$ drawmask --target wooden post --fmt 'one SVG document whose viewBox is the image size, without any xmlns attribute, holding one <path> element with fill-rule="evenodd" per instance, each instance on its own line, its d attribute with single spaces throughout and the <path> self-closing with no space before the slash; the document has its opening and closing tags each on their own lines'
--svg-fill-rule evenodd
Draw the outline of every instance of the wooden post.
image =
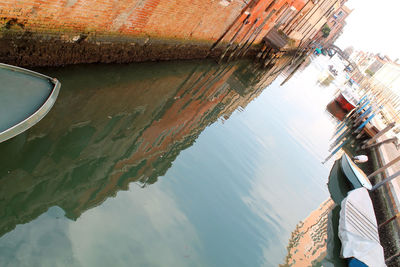
<svg viewBox="0 0 400 267">
<path fill-rule="evenodd" d="M 331 145 L 329 151 L 331 151 L 336 145 L 340 143 L 340 141 L 344 138 L 349 134 L 351 133 L 351 129 L 347 128 L 349 129 L 347 129 L 339 136 L 337 138 Z"/>
<path fill-rule="evenodd" d="M 397 137 L 392 137 L 394 138 L 390 138 L 375 144 L 367 145 L 366 144 L 361 147 L 361 149 L 365 149 L 375 147 L 386 143 L 395 142 L 397 139 Z"/>
<path fill-rule="evenodd" d="M 374 142 L 380 137 L 391 129 L 395 126 L 395 123 L 393 122 L 389 124 L 384 128 L 384 129 L 379 132 L 373 137 L 365 143 L 366 144 L 362 146 L 365 147 L 363 146 L 368 146 L 370 145 Z"/>
<path fill-rule="evenodd" d="M 400 212 L 398 213 L 386 221 L 382 223 L 377 227 L 380 228 L 386 225 L 390 222 L 394 220 L 395 219 L 400 216 Z"/>
<path fill-rule="evenodd" d="M 323 164 L 324 164 L 335 154 L 345 145 L 352 139 L 346 139 L 346 140 L 342 142 L 342 144 L 335 149 L 322 163 Z"/>
<path fill-rule="evenodd" d="M 386 169 L 394 164 L 400 160 L 400 156 L 397 157 L 385 165 L 374 172 L 367 176 L 369 178 L 371 178 L 376 175 L 386 170 Z"/>
<path fill-rule="evenodd" d="M 227 61 L 229 62 L 231 59 L 235 54 L 237 50 L 241 47 L 243 42 L 247 37 L 253 28 L 256 24 L 259 19 L 260 18 L 256 18 L 252 25 L 249 28 L 245 33 L 243 37 L 240 40 L 238 44 L 236 44 L 229 56 Z M 247 20 L 245 24 L 249 24 L 249 20 Z"/>
<path fill-rule="evenodd" d="M 270 48 L 265 51 L 263 57 L 262 55 L 262 59 L 264 59 L 269 56 L 270 53 L 272 49 L 272 47 L 268 47 Z"/>
<path fill-rule="evenodd" d="M 357 118 L 354 120 L 353 125 L 357 125 L 358 124 L 368 115 L 372 112 L 372 107 L 369 107 L 368 109 Z"/>
<path fill-rule="evenodd" d="M 248 43 L 247 49 L 246 47 L 243 53 L 243 56 L 245 56 L 245 55 L 252 45 L 262 31 L 264 26 L 265 26 L 266 22 L 268 21 L 269 17 L 267 16 L 264 20 L 262 24 L 256 29 L 256 33 L 254 37 L 250 43 L 249 45 Z"/>
<path fill-rule="evenodd" d="M 230 47 L 233 43 L 242 29 L 248 22 L 250 15 L 250 13 L 242 23 L 237 31 L 231 39 L 222 55 L 221 54 L 220 61 L 224 58 Z"/>
<path fill-rule="evenodd" d="M 260 51 L 256 56 L 256 60 L 257 59 L 261 58 L 263 54 L 267 48 L 266 44 L 264 44 Z"/>
<path fill-rule="evenodd" d="M 230 30 L 232 29 L 239 19 L 249 8 L 255 1 L 250 1 L 246 6 L 246 7 L 242 9 L 241 13 L 239 15 L 235 20 L 226 30 L 215 43 L 211 46 L 210 51 L 213 51 L 217 46 L 225 37 Z M 250 14 L 248 14 L 245 20 L 249 18 L 250 16 Z"/>
<path fill-rule="evenodd" d="M 368 119 L 361 124 L 354 132 L 354 133 L 358 133 L 362 131 L 361 130 L 366 126 L 366 124 L 374 118 L 376 114 L 374 112 L 372 115 L 368 117 Z"/>
<path fill-rule="evenodd" d="M 242 50 L 247 45 L 249 41 L 252 37 L 257 31 L 257 27 L 253 32 L 253 28 L 257 25 L 257 23 L 259 20 L 259 18 L 256 18 L 251 27 L 242 40 L 238 45 L 237 50 L 234 50 L 231 55 L 230 58 L 233 57 L 239 57 Z M 242 42 L 246 39 L 246 40 L 242 45 Z M 250 34 L 250 35 L 247 34 L 251 33 Z M 246 38 L 248 36 L 247 40 Z"/>
<path fill-rule="evenodd" d="M 383 185 L 388 182 L 392 180 L 400 175 L 400 171 L 397 172 L 390 176 L 386 178 L 380 182 L 374 185 L 370 191 L 375 191 L 375 190 Z"/>
</svg>

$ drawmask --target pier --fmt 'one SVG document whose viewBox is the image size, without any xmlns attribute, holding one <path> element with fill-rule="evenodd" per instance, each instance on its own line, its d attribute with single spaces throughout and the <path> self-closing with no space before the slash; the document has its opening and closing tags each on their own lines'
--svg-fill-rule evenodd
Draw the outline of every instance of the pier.
<svg viewBox="0 0 400 267">
<path fill-rule="evenodd" d="M 338 152 L 343 150 L 352 155 L 365 154 L 370 158 L 369 163 L 362 163 L 358 165 L 365 171 L 373 185 L 370 193 L 379 227 L 378 229 L 382 245 L 384 247 L 386 263 L 390 266 L 397 266 L 400 261 L 400 230 L 398 218 L 400 205 L 400 151 L 398 151 L 398 142 L 397 138 L 393 136 L 391 131 L 397 123 L 393 122 L 386 124 L 381 120 L 381 110 L 385 108 L 379 105 L 366 94 L 359 101 L 354 109 L 345 116 L 342 120 L 337 126 L 332 141 L 331 149 L 332 153 L 325 159 L 325 162 L 336 155 Z M 333 114 L 338 115 L 335 109 L 330 109 Z"/>
</svg>

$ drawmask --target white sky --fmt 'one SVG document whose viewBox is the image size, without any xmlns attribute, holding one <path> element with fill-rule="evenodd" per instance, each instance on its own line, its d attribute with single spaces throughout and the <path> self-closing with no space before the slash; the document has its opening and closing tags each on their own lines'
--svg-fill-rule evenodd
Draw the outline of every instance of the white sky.
<svg viewBox="0 0 400 267">
<path fill-rule="evenodd" d="M 344 31 L 335 44 L 344 49 L 352 44 L 355 50 L 362 50 L 366 52 L 371 52 L 385 54 L 389 56 L 393 60 L 400 57 L 400 32 L 399 28 L 400 24 L 400 1 L 396 0 L 382 0 L 378 1 L 368 0 L 349 0 L 346 4 L 350 9 L 354 9 L 353 11 L 346 20 L 347 24 L 344 29 Z"/>
</svg>

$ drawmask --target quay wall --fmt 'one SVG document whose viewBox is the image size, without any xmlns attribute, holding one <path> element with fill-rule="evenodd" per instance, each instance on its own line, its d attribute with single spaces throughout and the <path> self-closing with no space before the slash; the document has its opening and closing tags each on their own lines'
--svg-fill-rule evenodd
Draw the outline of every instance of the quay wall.
<svg viewBox="0 0 400 267">
<path fill-rule="evenodd" d="M 117 1 L 109 0 L 25 0 L 21 1 L 5 0 L 0 2 L 0 10 L 1 24 L 6 27 L 15 26 L 34 31 L 54 31 L 61 34 L 71 32 L 79 33 L 120 34 L 124 35 L 155 36 L 159 37 L 204 40 L 215 40 L 226 30 L 226 25 L 230 24 L 235 20 L 246 5 L 244 1 L 208 0 L 191 1 L 187 0 L 172 1 L 150 0 L 121 0 Z"/>
<path fill-rule="evenodd" d="M 134 61 L 203 58 L 209 55 L 209 49 L 213 43 L 225 33 L 229 27 L 237 21 L 244 20 L 241 16 L 248 5 L 243 1 L 235 0 L 205 0 L 191 1 L 187 0 L 171 1 L 149 0 L 27 0 L 20 1 L 9 0 L 0 1 L 0 61 L 21 66 L 45 66 L 84 63 L 103 62 L 130 62 Z M 209 56 L 215 56 L 221 53 L 218 49 Z"/>
<path fill-rule="evenodd" d="M 114 62 L 119 63 L 152 60 L 160 60 L 217 57 L 223 53 L 227 45 L 234 43 L 236 47 L 246 51 L 243 55 L 251 56 L 255 54 L 259 44 L 265 35 L 292 5 L 299 9 L 304 5 L 304 0 L 251 0 L 247 1 L 239 0 L 172 0 L 166 1 L 154 0 L 4 0 L 0 2 L 0 62 L 24 66 L 50 66 L 81 63 Z"/>
</svg>

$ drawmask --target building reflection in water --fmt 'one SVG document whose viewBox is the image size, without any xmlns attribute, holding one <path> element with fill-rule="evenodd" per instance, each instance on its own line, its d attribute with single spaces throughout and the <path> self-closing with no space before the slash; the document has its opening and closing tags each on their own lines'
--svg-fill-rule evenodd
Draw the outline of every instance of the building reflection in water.
<svg viewBox="0 0 400 267">
<path fill-rule="evenodd" d="M 181 151 L 191 146 L 206 127 L 221 118 L 226 119 L 237 109 L 243 108 L 256 97 L 279 75 L 279 70 L 288 62 L 283 59 L 268 70 L 259 71 L 247 62 L 219 65 L 213 63 L 183 62 L 151 63 L 127 65 L 74 66 L 59 70 L 49 70 L 50 74 L 59 78 L 63 85 L 58 101 L 50 113 L 40 122 L 28 131 L 0 145 L 0 219 L 0 236 L 14 229 L 17 224 L 26 223 L 36 218 L 53 206 L 58 206 L 65 210 L 65 217 L 75 220 L 85 211 L 100 204 L 109 197 L 115 196 L 118 191 L 128 189 L 130 183 L 135 182 L 142 187 L 155 183 L 159 176 L 164 175 Z"/>
<path fill-rule="evenodd" d="M 340 242 L 337 233 L 340 209 L 330 198 L 324 202 L 305 219 L 305 220 L 298 223 L 290 238 L 287 248 L 288 253 L 285 259 L 285 263 L 280 265 L 281 267 L 292 266 L 347 266 L 345 261 L 340 258 Z"/>
</svg>

